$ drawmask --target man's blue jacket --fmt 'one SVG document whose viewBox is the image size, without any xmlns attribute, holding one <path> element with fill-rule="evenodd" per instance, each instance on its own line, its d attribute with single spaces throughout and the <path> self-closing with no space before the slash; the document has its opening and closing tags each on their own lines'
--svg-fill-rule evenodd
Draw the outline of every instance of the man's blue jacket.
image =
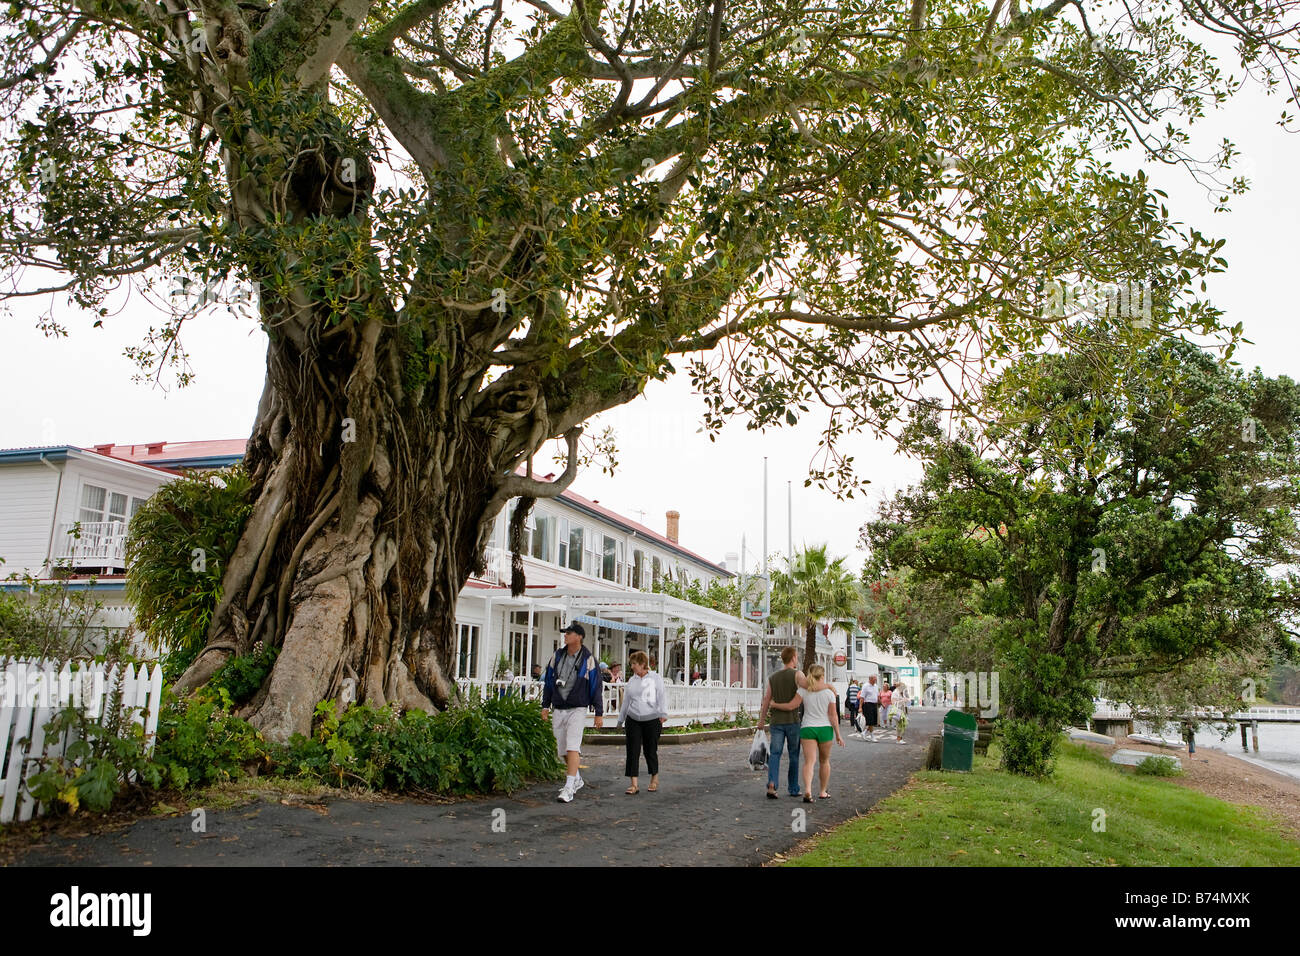
<svg viewBox="0 0 1300 956">
<path fill-rule="evenodd" d="M 568 654 L 567 647 L 561 646 L 548 664 L 545 673 L 542 706 L 545 710 L 553 706 L 568 709 L 594 706 L 596 715 L 603 716 L 603 696 L 601 692 L 602 677 L 600 669 L 590 651 L 584 645 L 579 648 L 576 671 L 578 675 L 577 686 L 572 689 L 567 700 L 559 695 L 555 687 L 556 668 L 562 656 Z"/>
</svg>

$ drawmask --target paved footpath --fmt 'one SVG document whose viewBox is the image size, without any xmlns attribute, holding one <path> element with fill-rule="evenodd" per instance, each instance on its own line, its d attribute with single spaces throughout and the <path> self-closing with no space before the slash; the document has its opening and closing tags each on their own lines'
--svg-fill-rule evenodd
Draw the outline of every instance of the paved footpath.
<svg viewBox="0 0 1300 956">
<path fill-rule="evenodd" d="M 749 737 L 661 748 L 661 789 L 654 794 L 644 790 L 649 778 L 642 772 L 640 794 L 627 796 L 622 746 L 587 746 L 583 756 L 585 786 L 570 805 L 556 802 L 557 785 L 536 785 L 509 796 L 499 795 L 441 804 L 405 800 L 375 801 L 330 797 L 320 804 L 259 803 L 206 814 L 206 834 L 192 833 L 190 814 L 143 819 L 119 831 L 77 838 L 55 835 L 17 860 L 17 865 L 288 866 L 429 865 L 746 865 L 764 863 L 803 839 L 862 813 L 903 785 L 922 764 L 927 737 L 941 728 L 941 710 L 912 708 L 905 745 L 889 740 L 869 743 L 848 736 L 844 747 L 833 746 L 830 799 L 807 804 L 783 794 L 778 801 L 765 798 L 765 773 L 752 772 L 746 761 Z M 793 832 L 794 810 L 806 811 L 806 832 Z"/>
</svg>

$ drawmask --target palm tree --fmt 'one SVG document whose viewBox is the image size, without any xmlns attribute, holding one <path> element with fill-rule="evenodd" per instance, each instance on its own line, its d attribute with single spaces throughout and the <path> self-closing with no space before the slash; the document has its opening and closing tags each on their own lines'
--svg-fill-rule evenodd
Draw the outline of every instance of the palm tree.
<svg viewBox="0 0 1300 956">
<path fill-rule="evenodd" d="M 819 622 L 828 618 L 832 620 L 832 625 L 853 634 L 857 615 L 862 602 L 858 583 L 854 575 L 844 566 L 845 557 L 830 559 L 826 545 L 804 548 L 796 553 L 787 571 L 775 571 L 772 580 L 771 612 L 773 620 L 803 626 L 806 641 L 803 662 L 805 670 L 815 662 L 817 630 Z"/>
</svg>

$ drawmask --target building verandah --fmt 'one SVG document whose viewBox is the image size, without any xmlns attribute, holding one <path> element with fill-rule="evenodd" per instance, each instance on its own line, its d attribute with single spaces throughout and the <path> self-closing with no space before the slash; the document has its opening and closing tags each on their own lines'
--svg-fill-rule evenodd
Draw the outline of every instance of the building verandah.
<svg viewBox="0 0 1300 956">
<path fill-rule="evenodd" d="M 455 680 L 463 693 L 519 693 L 528 698 L 541 697 L 541 683 L 532 678 L 535 666 L 543 670 L 562 642 L 562 630 L 570 622 L 581 623 L 586 631 L 585 645 L 604 663 L 622 665 L 624 680 L 630 675 L 628 659 L 634 651 L 644 651 L 664 678 L 669 700 L 669 725 L 710 719 L 742 708 L 756 715 L 767 670 L 761 626 L 665 594 L 634 591 L 561 589 L 546 586 L 530 588 L 516 598 L 505 588 L 482 588 L 462 593 L 458 608 L 458 641 Z M 612 714 L 621 706 L 622 684 L 605 685 L 606 712 Z"/>
</svg>

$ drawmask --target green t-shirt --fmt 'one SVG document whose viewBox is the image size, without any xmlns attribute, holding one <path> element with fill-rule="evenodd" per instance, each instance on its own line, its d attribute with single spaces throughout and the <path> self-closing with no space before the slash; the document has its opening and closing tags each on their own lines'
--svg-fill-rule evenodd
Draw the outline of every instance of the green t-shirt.
<svg viewBox="0 0 1300 956">
<path fill-rule="evenodd" d="M 769 677 L 769 685 L 774 703 L 787 703 L 795 698 L 797 689 L 796 672 L 793 668 L 783 668 Z M 774 725 L 796 723 L 800 722 L 799 710 L 781 710 L 769 708 L 769 722 Z"/>
</svg>

